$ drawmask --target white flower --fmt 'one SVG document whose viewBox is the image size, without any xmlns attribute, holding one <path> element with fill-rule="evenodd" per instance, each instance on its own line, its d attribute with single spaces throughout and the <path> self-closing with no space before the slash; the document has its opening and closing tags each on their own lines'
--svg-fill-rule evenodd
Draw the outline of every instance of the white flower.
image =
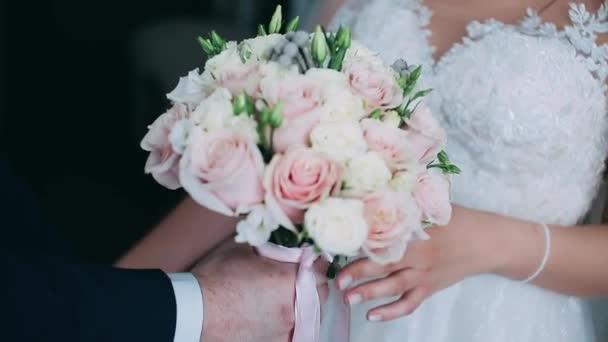
<svg viewBox="0 0 608 342">
<path fill-rule="evenodd" d="M 364 100 L 360 97 L 356 96 L 349 88 L 343 88 L 338 85 L 328 85 L 324 90 L 324 97 L 326 100 L 322 109 L 323 113 L 321 120 L 323 122 L 329 122 L 347 120 L 359 120 L 366 116 L 366 112 L 364 106 Z"/>
<path fill-rule="evenodd" d="M 345 74 L 331 69 L 312 68 L 306 72 L 305 77 L 309 79 L 315 80 L 319 85 L 333 87 L 337 86 L 338 88 L 348 89 L 348 81 Z"/>
<path fill-rule="evenodd" d="M 224 128 L 233 128 L 248 135 L 256 141 L 258 138 L 256 128 L 256 123 L 254 119 L 247 115 L 234 115 L 232 103 L 232 94 L 226 89 L 222 88 L 218 88 L 214 93 L 200 103 L 192 115 L 193 122 L 205 132 L 209 132 Z"/>
<path fill-rule="evenodd" d="M 386 163 L 378 153 L 374 152 L 368 152 L 352 159 L 347 162 L 344 177 L 344 189 L 343 191 L 345 195 L 358 197 L 375 191 L 387 185 L 392 177 L 392 173 Z"/>
<path fill-rule="evenodd" d="M 329 198 L 313 205 L 305 214 L 305 228 L 308 232 L 309 236 L 314 239 L 315 243 L 323 251 L 331 254 L 338 255 L 355 256 L 366 241 L 369 229 L 364 216 L 364 206 L 363 201 L 337 198 Z"/>
<path fill-rule="evenodd" d="M 395 111 L 387 111 L 382 117 L 382 121 L 390 124 L 394 126 L 395 127 L 399 128 L 402 123 L 402 120 L 400 115 Z"/>
<path fill-rule="evenodd" d="M 280 34 L 268 34 L 270 35 L 261 36 L 251 39 L 244 40 L 239 47 L 240 52 L 241 56 L 247 60 L 252 59 L 260 61 L 266 60 L 269 57 L 270 53 L 274 47 L 282 44 L 287 42 L 286 38 Z"/>
<path fill-rule="evenodd" d="M 169 135 L 169 140 L 174 151 L 178 154 L 183 154 L 187 146 L 187 139 L 189 135 L 190 130 L 192 127 L 192 122 L 188 119 L 183 119 L 176 122 Z"/>
<path fill-rule="evenodd" d="M 367 144 L 360 126 L 357 121 L 343 121 L 341 122 L 321 123 L 314 128 L 311 134 L 311 138 L 312 148 L 325 153 L 335 161 L 344 162 L 367 151 Z"/>
<path fill-rule="evenodd" d="M 354 39 L 351 43 L 351 47 L 348 49 L 343 62 L 345 66 L 355 62 L 365 62 L 383 68 L 388 69 L 388 67 L 380 57 L 379 53 L 373 51 L 369 49 L 359 42 Z"/>
<path fill-rule="evenodd" d="M 231 93 L 227 90 L 223 88 L 218 88 L 213 94 L 201 102 L 193 113 L 192 116 L 193 121 L 203 128 L 206 131 L 210 131 L 224 127 L 224 123 L 229 117 L 233 116 L 232 97 Z"/>
<path fill-rule="evenodd" d="M 247 243 L 254 247 L 258 247 L 268 242 L 272 233 L 279 228 L 279 224 L 270 213 L 265 206 L 260 205 L 254 207 L 246 219 L 238 223 L 236 228 L 237 232 L 235 239 L 236 243 Z"/>
<path fill-rule="evenodd" d="M 180 78 L 179 82 L 176 88 L 166 96 L 168 99 L 175 103 L 182 103 L 192 107 L 196 106 L 199 103 L 206 97 L 213 92 L 216 86 L 217 86 L 210 72 L 205 71 L 202 75 L 199 72 L 199 68 L 189 72 L 189 74 L 185 77 Z"/>
<path fill-rule="evenodd" d="M 393 178 L 390 182 L 389 185 L 393 190 L 406 193 L 411 193 L 416 185 L 418 179 L 418 175 L 424 170 L 420 169 L 421 170 L 403 171 L 396 173 Z"/>
<path fill-rule="evenodd" d="M 213 75 L 218 69 L 223 67 L 223 65 L 238 62 L 242 63 L 238 50 L 238 46 L 236 42 L 231 41 L 226 43 L 226 49 L 219 54 L 211 58 L 206 62 L 205 66 L 205 70 L 209 70 Z"/>
<path fill-rule="evenodd" d="M 260 82 L 264 75 L 264 66 L 273 63 L 263 64 L 253 59 L 248 60 L 244 62 L 241 57 L 235 42 L 228 42 L 225 50 L 216 56 L 208 60 L 205 67 L 207 71 L 211 73 L 216 81 L 220 86 L 229 90 L 234 94 L 239 94 L 244 91 L 251 96 L 256 96 Z"/>
<path fill-rule="evenodd" d="M 351 90 L 346 75 L 331 69 L 311 69 L 304 76 L 318 86 L 321 91 L 323 102 L 321 120 L 323 122 L 328 122 L 346 120 L 358 120 L 362 118 L 366 115 L 363 99 L 355 95 Z"/>
</svg>

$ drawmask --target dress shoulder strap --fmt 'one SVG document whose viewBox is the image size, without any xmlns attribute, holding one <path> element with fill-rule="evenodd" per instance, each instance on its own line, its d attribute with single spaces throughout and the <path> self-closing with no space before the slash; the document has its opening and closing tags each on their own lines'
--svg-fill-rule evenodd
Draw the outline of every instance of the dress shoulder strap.
<svg viewBox="0 0 608 342">
<path fill-rule="evenodd" d="M 585 59 L 586 64 L 590 69 L 600 80 L 605 81 L 608 74 L 608 44 L 597 44 L 597 34 L 608 33 L 608 1 L 604 1 L 597 12 L 593 13 L 588 10 L 584 4 L 576 3 L 570 4 L 569 15 L 571 24 L 564 28 L 564 34 L 566 39 L 573 45 L 580 56 Z"/>
</svg>

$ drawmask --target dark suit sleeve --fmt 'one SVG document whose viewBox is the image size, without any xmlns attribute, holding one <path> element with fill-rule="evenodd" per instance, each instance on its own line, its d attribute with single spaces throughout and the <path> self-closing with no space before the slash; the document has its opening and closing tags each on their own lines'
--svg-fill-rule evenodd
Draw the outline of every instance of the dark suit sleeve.
<svg viewBox="0 0 608 342">
<path fill-rule="evenodd" d="M 3 282 L 6 287 L 2 292 L 3 311 L 8 314 L 8 324 L 3 324 L 3 334 L 15 337 L 10 341 L 76 341 L 99 342 L 103 341 L 126 342 L 142 341 L 151 342 L 172 342 L 175 330 L 176 306 L 172 285 L 166 275 L 160 271 L 133 271 L 121 270 L 103 266 L 72 264 L 64 261 L 14 255 L 3 251 L 0 255 L 3 274 Z"/>
<path fill-rule="evenodd" d="M 60 253 L 53 253 L 51 247 L 57 244 L 56 234 L 36 215 L 35 202 L 28 192 L 0 162 L 0 273 L 0 306 L 3 313 L 0 317 L 0 341 L 125 342 L 173 342 L 176 319 L 176 302 L 171 282 L 163 272 L 157 270 L 141 271 L 121 270 L 108 266 L 82 264 Z"/>
</svg>

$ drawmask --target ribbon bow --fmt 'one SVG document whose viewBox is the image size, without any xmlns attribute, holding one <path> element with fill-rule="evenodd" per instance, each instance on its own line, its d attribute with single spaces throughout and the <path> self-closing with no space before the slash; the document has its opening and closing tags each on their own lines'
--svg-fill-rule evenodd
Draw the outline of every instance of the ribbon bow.
<svg viewBox="0 0 608 342">
<path fill-rule="evenodd" d="M 299 265 L 296 281 L 295 310 L 295 324 L 292 342 L 319 342 L 321 319 L 321 306 L 318 293 L 315 274 L 313 266 L 316 260 L 321 256 L 316 253 L 312 247 L 296 248 L 288 248 L 269 243 L 257 248 L 260 255 L 269 259 L 281 262 L 293 263 Z M 350 317 L 341 317 L 337 320 L 346 320 L 346 324 L 338 324 L 337 328 L 335 342 L 348 342 Z M 340 316 L 345 316 L 349 313 L 343 307 Z M 325 256 L 331 262 L 331 257 Z"/>
</svg>

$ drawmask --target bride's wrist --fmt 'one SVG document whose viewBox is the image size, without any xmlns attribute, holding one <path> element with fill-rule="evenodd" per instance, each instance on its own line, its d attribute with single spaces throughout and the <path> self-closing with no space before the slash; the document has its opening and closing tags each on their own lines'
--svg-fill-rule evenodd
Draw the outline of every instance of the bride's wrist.
<svg viewBox="0 0 608 342">
<path fill-rule="evenodd" d="M 493 273 L 516 280 L 520 280 L 525 279 L 529 276 L 537 269 L 544 252 L 544 235 L 538 224 L 526 222 L 511 222 L 510 224 L 500 225 L 496 226 L 496 232 L 497 240 Z"/>
</svg>

